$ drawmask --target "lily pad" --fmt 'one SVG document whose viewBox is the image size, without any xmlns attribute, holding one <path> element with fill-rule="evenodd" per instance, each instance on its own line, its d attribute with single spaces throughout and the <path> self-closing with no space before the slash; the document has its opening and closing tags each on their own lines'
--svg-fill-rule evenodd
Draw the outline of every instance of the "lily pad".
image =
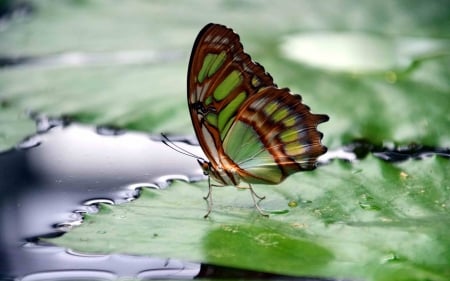
<svg viewBox="0 0 450 281">
<path fill-rule="evenodd" d="M 450 214 L 450 178 L 447 171 L 450 167 L 449 160 L 434 157 L 419 161 L 412 160 L 395 165 L 370 157 L 366 160 L 353 164 L 335 162 L 310 173 L 296 174 L 279 186 L 257 186 L 257 192 L 266 196 L 260 205 L 267 211 L 272 213 L 269 218 L 261 216 L 254 208 L 249 192 L 229 187 L 213 189 L 214 209 L 210 219 L 202 219 L 207 207 L 202 197 L 207 189 L 205 181 L 194 184 L 175 182 L 165 190 L 143 189 L 140 198 L 131 203 L 115 206 L 102 205 L 99 214 L 87 215 L 84 223 L 63 236 L 50 241 L 83 252 L 140 254 L 180 258 L 188 260 L 254 270 L 300 276 L 321 276 L 370 280 L 446 280 L 450 274 Z"/>
<path fill-rule="evenodd" d="M 12 101 L 6 100 L 0 100 L 0 152 L 8 149 L 15 146 L 19 142 L 23 140 L 35 130 L 35 126 L 34 121 L 30 119 L 24 111 L 19 110 L 9 103 Z"/>
</svg>

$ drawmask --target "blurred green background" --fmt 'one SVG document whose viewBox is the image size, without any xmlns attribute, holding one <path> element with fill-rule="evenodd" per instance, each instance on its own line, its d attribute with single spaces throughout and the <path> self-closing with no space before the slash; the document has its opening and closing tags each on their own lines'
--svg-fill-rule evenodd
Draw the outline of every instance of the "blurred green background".
<svg viewBox="0 0 450 281">
<path fill-rule="evenodd" d="M 154 133 L 193 134 L 186 104 L 186 80 L 187 66 L 192 45 L 198 31 L 209 22 L 221 23 L 233 28 L 241 37 L 246 51 L 270 73 L 278 85 L 301 94 L 314 113 L 327 113 L 332 120 L 320 127 L 325 134 L 324 143 L 332 147 L 338 147 L 356 138 L 365 138 L 372 142 L 419 143 L 447 147 L 450 143 L 449 123 L 450 71 L 449 43 L 450 31 L 450 6 L 448 1 L 352 1 L 348 0 L 318 1 L 307 0 L 299 1 L 108 1 L 71 0 L 15 1 L 1 1 L 4 13 L 0 23 L 0 55 L 4 61 L 28 58 L 27 64 L 0 68 L 0 149 L 5 149 L 34 131 L 34 126 L 24 113 L 31 110 L 54 116 L 67 115 L 79 121 L 94 124 L 107 124 Z"/>
</svg>

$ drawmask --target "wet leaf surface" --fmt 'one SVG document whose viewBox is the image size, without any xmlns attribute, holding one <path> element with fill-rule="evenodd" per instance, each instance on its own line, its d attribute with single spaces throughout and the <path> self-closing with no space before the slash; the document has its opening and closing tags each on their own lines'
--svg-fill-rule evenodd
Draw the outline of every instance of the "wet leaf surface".
<svg viewBox="0 0 450 281">
<path fill-rule="evenodd" d="M 268 211 L 288 210 L 282 214 L 271 214 L 269 218 L 262 217 L 254 208 L 249 192 L 230 187 L 214 189 L 214 208 L 210 219 L 202 219 L 207 207 L 202 197 L 207 192 L 206 182 L 191 184 L 176 182 L 164 190 L 144 189 L 140 198 L 133 202 L 116 206 L 103 205 L 99 214 L 87 216 L 84 225 L 51 242 L 83 252 L 141 254 L 180 258 L 188 260 L 260 271 L 299 276 L 322 276 L 371 280 L 444 280 L 449 276 L 448 265 L 450 258 L 450 240 L 447 234 L 450 230 L 449 197 L 450 179 L 447 172 L 450 167 L 447 159 L 433 157 L 420 161 L 411 160 L 395 165 L 370 157 L 366 160 L 353 164 L 335 162 L 312 173 L 296 174 L 279 186 L 257 186 L 257 192 L 268 197 L 260 204 Z M 293 199 L 299 203 L 295 208 L 288 205 Z"/>
</svg>

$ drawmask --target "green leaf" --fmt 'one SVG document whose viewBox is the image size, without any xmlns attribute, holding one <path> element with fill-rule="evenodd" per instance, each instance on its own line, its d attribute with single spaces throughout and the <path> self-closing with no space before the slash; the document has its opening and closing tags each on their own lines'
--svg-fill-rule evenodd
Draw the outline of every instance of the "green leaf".
<svg viewBox="0 0 450 281">
<path fill-rule="evenodd" d="M 24 111 L 18 110 L 12 105 L 11 105 L 9 100 L 0 100 L 0 152 L 8 149 L 15 146 L 18 143 L 23 140 L 28 136 L 33 134 L 35 131 L 35 126 L 34 121 L 30 119 Z"/>
<path fill-rule="evenodd" d="M 207 191 L 206 181 L 195 184 L 175 182 L 165 190 L 144 189 L 140 198 L 128 204 L 113 206 L 102 205 L 99 214 L 88 215 L 84 223 L 62 237 L 49 241 L 84 252 L 141 254 L 168 257 L 262 271 L 301 276 L 327 276 L 335 278 L 352 278 L 370 280 L 446 280 L 450 274 L 450 190 L 449 161 L 441 158 L 428 158 L 421 161 L 408 161 L 395 166 L 373 158 L 354 164 L 334 162 L 313 172 L 296 174 L 279 186 L 257 186 L 257 192 L 267 197 L 260 204 L 267 211 L 272 213 L 269 218 L 262 217 L 255 209 L 248 191 L 227 187 L 213 189 L 214 207 L 210 218 L 205 220 L 206 205 L 202 197 Z"/>
<path fill-rule="evenodd" d="M 53 115 L 71 115 L 78 121 L 96 124 L 107 124 L 156 133 L 163 131 L 181 134 L 193 134 L 186 103 L 186 83 L 187 63 L 194 39 L 201 27 L 211 21 L 228 25 L 240 34 L 245 50 L 271 74 L 278 85 L 290 88 L 293 92 L 301 94 L 314 113 L 324 113 L 330 116 L 330 121 L 320 126 L 325 135 L 324 141 L 328 146 L 338 147 L 356 138 L 365 138 L 377 143 L 385 141 L 407 143 L 413 142 L 435 146 L 450 146 L 450 118 L 448 101 L 450 97 L 449 70 L 450 61 L 448 33 L 447 1 L 435 1 L 431 4 L 420 1 L 395 1 L 389 4 L 378 1 L 369 2 L 339 1 L 328 3 L 314 1 L 251 2 L 246 4 L 235 2 L 187 3 L 151 3 L 133 1 L 124 8 L 112 5 L 107 1 L 45 1 L 32 1 L 33 11 L 23 19 L 19 17 L 9 20 L 1 31 L 0 54 L 8 58 L 33 56 L 37 63 L 18 68 L 0 69 L 0 92 L 3 97 L 16 100 L 16 112 L 31 110 Z M 286 55 L 285 49 L 299 48 L 286 43 L 285 39 L 295 35 L 319 35 L 325 32 L 351 34 L 376 39 L 376 46 L 367 46 L 359 41 L 343 40 L 353 48 L 347 48 L 347 58 L 364 62 L 378 62 L 376 72 L 338 71 L 331 67 L 333 62 L 342 60 L 342 56 L 332 47 L 329 52 L 317 48 L 329 62 L 323 65 L 299 61 Z M 146 50 L 153 55 L 153 59 L 128 65 L 110 59 L 99 65 L 81 64 L 75 67 L 63 63 L 49 66 L 41 62 L 61 54 L 69 54 L 69 62 L 79 54 L 91 55 L 95 59 L 134 50 Z M 321 45 L 313 40 L 313 47 L 336 46 L 336 42 Z M 198 9 L 208 9 L 204 16 L 198 16 Z M 245 17 L 232 16 L 237 11 L 244 11 Z M 349 55 L 348 50 L 355 48 L 360 52 Z M 186 20 L 181 22 L 177 20 L 181 13 Z M 299 51 L 311 57 L 306 48 Z M 249 25 L 249 20 L 259 23 Z"/>
</svg>

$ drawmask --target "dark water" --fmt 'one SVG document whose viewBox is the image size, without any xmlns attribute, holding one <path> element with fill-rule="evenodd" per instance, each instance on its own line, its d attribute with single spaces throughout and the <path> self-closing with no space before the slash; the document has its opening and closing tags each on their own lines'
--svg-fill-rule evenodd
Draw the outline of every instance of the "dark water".
<svg viewBox="0 0 450 281">
<path fill-rule="evenodd" d="M 91 280 L 113 280 L 118 277 L 129 276 L 141 278 L 191 278 L 197 275 L 200 269 L 200 264 L 158 258 L 120 255 L 90 256 L 73 253 L 63 248 L 35 243 L 34 237 L 55 235 L 81 222 L 83 213 L 96 211 L 95 202 L 123 203 L 135 199 L 140 187 L 165 188 L 171 179 L 193 180 L 203 178 L 202 172 L 195 160 L 180 154 L 169 148 L 161 142 L 143 133 L 124 132 L 103 128 L 97 128 L 76 124 L 71 124 L 43 118 L 38 123 L 39 133 L 23 142 L 15 148 L 0 154 L 0 229 L 0 272 L 3 278 L 16 277 L 26 280 L 76 280 L 86 276 Z M 177 141 L 178 146 L 185 147 L 195 154 L 202 155 L 199 147 Z"/>
<path fill-rule="evenodd" d="M 118 278 L 157 279 L 191 279 L 195 277 L 218 277 L 278 279 L 285 277 L 264 273 L 253 272 L 155 257 L 114 254 L 110 255 L 88 255 L 76 253 L 64 248 L 41 244 L 36 237 L 60 235 L 82 222 L 83 214 L 97 212 L 96 203 L 103 202 L 114 204 L 125 203 L 135 199 L 141 188 L 167 188 L 171 180 L 178 179 L 189 181 L 204 179 L 203 173 L 195 160 L 177 152 L 162 143 L 160 136 L 152 136 L 142 133 L 123 131 L 105 127 L 95 127 L 67 122 L 62 119 L 36 118 L 38 133 L 11 149 L 0 153 L 0 279 L 21 280 L 104 280 L 114 280 Z M 340 149 L 329 152 L 318 160 L 323 165 L 334 159 L 354 160 L 363 158 L 370 153 L 387 161 L 396 161 L 436 154 L 449 157 L 449 149 L 436 149 L 413 145 L 402 148 L 388 148 L 374 145 L 364 141 L 358 141 Z M 194 138 L 170 138 L 177 145 L 199 156 L 203 155 Z M 307 278 L 287 278 L 294 280 L 324 280 Z"/>
</svg>

